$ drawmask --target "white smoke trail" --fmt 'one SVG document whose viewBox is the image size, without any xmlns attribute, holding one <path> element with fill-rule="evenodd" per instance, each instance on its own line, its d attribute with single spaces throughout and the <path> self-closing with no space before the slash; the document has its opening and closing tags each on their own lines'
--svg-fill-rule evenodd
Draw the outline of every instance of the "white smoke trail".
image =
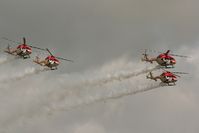
<svg viewBox="0 0 199 133">
<path fill-rule="evenodd" d="M 2 64 L 7 61 L 7 58 L 5 57 L 1 58 L 0 59 L 0 64 Z"/>
<path fill-rule="evenodd" d="M 38 105 L 33 108 L 31 106 L 30 110 L 24 111 L 19 112 L 8 119 L 5 120 L 0 124 L 5 126 L 15 124 L 26 125 L 28 121 L 29 122 L 33 121 L 33 119 L 36 119 L 42 117 L 59 113 L 63 111 L 65 111 L 73 109 L 78 107 L 96 103 L 108 100 L 121 98 L 125 96 L 132 95 L 161 87 L 158 83 L 152 83 L 148 82 L 142 83 L 143 82 L 138 82 L 138 79 L 133 79 L 130 81 L 119 82 L 112 84 L 106 85 L 102 87 L 97 86 L 99 87 L 92 88 L 94 87 L 88 88 L 79 88 L 79 90 L 72 93 L 66 93 L 60 92 L 53 95 L 48 95 L 47 101 L 40 101 L 39 106 Z"/>
<path fill-rule="evenodd" d="M 116 81 L 120 81 L 124 80 L 137 76 L 153 71 L 160 69 L 160 66 L 159 65 L 154 67 L 143 69 L 145 70 L 136 71 L 138 72 L 133 72 L 133 69 L 132 72 L 130 72 L 116 73 L 111 75 L 109 74 L 108 76 L 101 79 L 95 80 L 90 80 L 85 83 L 85 85 L 93 85 L 93 86 L 106 84 L 112 82 Z"/>
<path fill-rule="evenodd" d="M 5 83 L 15 81 L 17 81 L 32 75 L 41 73 L 41 72 L 49 70 L 50 69 L 43 68 L 39 68 L 29 67 L 27 68 L 22 72 L 15 73 L 14 75 L 10 75 L 7 79 L 7 77 L 0 80 L 0 82 Z"/>
<path fill-rule="evenodd" d="M 139 69 L 135 68 L 134 65 L 128 65 L 121 63 L 122 68 L 116 69 L 114 65 L 105 69 L 105 71 L 98 70 L 91 75 L 89 71 L 83 75 L 81 74 L 72 74 L 65 77 L 57 76 L 50 80 L 46 77 L 44 84 L 32 84 L 28 86 L 34 88 L 21 88 L 20 91 L 16 90 L 10 97 L 5 97 L 5 99 L 14 99 L 14 101 L 11 101 L 4 106 L 0 112 L 0 129 L 5 130 L 9 129 L 13 125 L 19 124 L 23 127 L 28 121 L 33 119 L 40 118 L 40 115 L 44 117 L 49 114 L 56 114 L 64 110 L 73 109 L 80 106 L 91 104 L 102 101 L 119 98 L 128 95 L 130 95 L 149 90 L 154 89 L 159 87 L 159 85 L 155 85 L 150 83 L 151 82 L 146 82 L 145 77 L 140 78 L 141 74 L 157 69 L 156 67 L 154 68 L 146 69 L 138 67 Z M 16 74 L 10 78 L 1 81 L 7 82 L 19 80 L 26 77 L 44 71 L 32 67 L 25 69 L 23 73 Z M 114 74 L 106 78 L 106 72 Z M 81 84 L 86 82 L 84 81 L 89 81 L 89 84 Z M 111 73 L 110 70 L 115 70 Z M 116 66 L 119 65 L 115 62 Z M 122 67 L 126 65 L 128 67 Z M 102 78 L 104 80 L 98 80 Z M 7 110 L 11 110 L 8 113 Z M 122 70 L 124 72 L 119 72 Z M 4 99 L 1 101 L 5 101 Z"/>
<path fill-rule="evenodd" d="M 147 67 L 145 63 L 144 66 L 142 63 L 136 62 L 130 62 L 127 57 L 124 56 L 124 57 L 110 63 L 106 64 L 97 71 L 95 69 L 94 71 L 90 70 L 83 74 L 77 76 L 78 78 L 81 77 L 81 79 L 77 80 L 78 82 L 76 85 L 81 83 L 81 86 L 85 86 L 89 85 L 90 86 L 94 86 L 101 85 L 116 81 L 120 81 L 124 80 L 137 76 L 153 71 L 160 69 L 160 65 Z M 64 75 L 63 78 L 65 78 Z"/>
<path fill-rule="evenodd" d="M 7 119 L 0 125 L 11 125 L 11 123 L 20 123 L 23 125 L 27 123 L 27 121 L 32 121 L 31 119 L 37 118 L 51 114 L 55 114 L 82 106 L 91 104 L 112 99 L 116 99 L 121 98 L 125 96 L 132 95 L 143 92 L 158 88 L 161 86 L 157 83 L 146 82 L 146 80 L 143 80 L 143 77 L 135 77 L 130 80 L 128 80 L 121 82 L 115 82 L 110 84 L 106 84 L 103 86 L 98 86 L 94 87 L 92 86 L 76 88 L 70 88 L 68 89 L 66 85 L 66 90 L 58 90 L 52 94 L 52 93 L 42 100 L 41 98 L 39 102 L 37 105 L 31 105 L 28 110 L 21 110 L 21 112 L 17 112 L 17 114 L 13 115 L 8 119 Z"/>
<path fill-rule="evenodd" d="M 104 101 L 112 99 L 116 99 L 121 98 L 125 96 L 132 95 L 143 92 L 158 88 L 165 85 L 161 85 L 158 83 L 156 83 L 144 80 L 144 78 L 137 77 L 133 77 L 130 81 L 128 80 L 120 82 L 116 82 L 108 84 L 106 84 L 102 86 L 98 86 L 92 87 L 94 86 L 88 86 L 85 88 L 73 88 L 72 87 L 73 91 L 71 90 L 63 91 L 59 94 L 55 93 L 49 97 L 53 98 L 49 105 L 46 107 L 44 112 L 47 110 L 50 114 L 52 114 L 57 111 L 59 111 L 71 109 L 84 105 L 92 104 L 98 102 Z M 70 92 L 70 91 L 72 91 L 72 96 Z M 142 82 L 139 81 L 144 81 Z M 58 97 L 56 96 L 59 95 Z"/>
<path fill-rule="evenodd" d="M 15 60 L 18 58 L 9 58 L 5 56 L 5 57 L 0 58 L 0 64 L 4 64 Z"/>
</svg>

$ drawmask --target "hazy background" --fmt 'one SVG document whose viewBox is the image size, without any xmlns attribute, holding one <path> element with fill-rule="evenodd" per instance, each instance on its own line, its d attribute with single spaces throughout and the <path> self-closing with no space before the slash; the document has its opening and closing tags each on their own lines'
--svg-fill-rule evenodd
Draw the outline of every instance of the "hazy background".
<svg viewBox="0 0 199 133">
<path fill-rule="evenodd" d="M 130 61 L 140 62 L 140 49 L 148 48 L 163 51 L 170 49 L 179 54 L 190 55 L 192 58 L 185 60 L 177 58 L 179 63 L 177 71 L 185 71 L 191 74 L 181 78 L 176 87 L 166 87 L 136 95 L 126 97 L 121 99 L 108 101 L 81 107 L 64 112 L 53 118 L 49 118 L 48 123 L 38 119 L 39 122 L 34 122 L 27 126 L 16 130 L 15 133 L 29 132 L 30 133 L 36 132 L 40 133 L 94 133 L 146 133 L 179 133 L 197 133 L 199 130 L 198 124 L 199 120 L 198 94 L 199 94 L 197 81 L 199 76 L 197 75 L 199 71 L 198 41 L 199 33 L 199 11 L 198 7 L 199 1 L 193 0 L 101 0 L 30 0 L 0 0 L 0 37 L 6 37 L 18 41 L 25 35 L 27 41 L 40 47 L 48 47 L 56 55 L 75 60 L 75 63 L 63 62 L 57 72 L 53 72 L 53 74 L 66 73 L 82 73 L 91 69 L 96 69 L 107 63 L 127 55 L 130 57 Z M 1 71 L 9 71 L 14 68 L 9 64 L 1 66 Z M 4 41 L 1 45 L 1 48 L 5 48 L 8 43 Z M 13 62 L 17 65 L 15 69 L 21 68 L 18 62 Z M 26 82 L 33 82 L 34 78 Z"/>
</svg>

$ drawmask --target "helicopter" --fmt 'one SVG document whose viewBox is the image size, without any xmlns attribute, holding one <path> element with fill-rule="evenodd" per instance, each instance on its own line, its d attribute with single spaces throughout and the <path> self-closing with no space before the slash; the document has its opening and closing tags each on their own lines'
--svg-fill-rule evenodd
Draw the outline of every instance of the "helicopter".
<svg viewBox="0 0 199 133">
<path fill-rule="evenodd" d="M 172 56 L 175 56 L 187 58 L 187 56 L 180 55 L 170 54 L 169 55 L 170 51 L 171 50 L 168 50 L 164 53 L 159 54 L 157 57 L 151 58 L 148 57 L 147 51 L 145 48 L 145 51 L 143 55 L 144 57 L 140 59 L 143 61 L 150 62 L 151 64 L 155 61 L 161 66 L 165 68 L 174 68 L 175 63 L 176 65 L 176 59 Z"/>
<path fill-rule="evenodd" d="M 32 48 L 43 50 L 44 50 L 44 49 L 30 45 L 29 46 L 26 42 L 26 38 L 24 36 L 23 39 L 23 43 L 14 41 L 4 37 L 2 39 L 18 44 L 20 44 L 15 48 L 11 48 L 9 44 L 8 45 L 6 50 L 3 51 L 5 52 L 12 55 L 20 57 L 24 59 L 30 58 L 30 56 L 32 53 Z"/>
<path fill-rule="evenodd" d="M 189 73 L 181 72 L 172 72 L 164 70 L 164 71 L 161 75 L 157 76 L 153 76 L 152 72 L 148 72 L 150 73 L 146 76 L 147 79 L 151 79 L 157 81 L 159 79 L 162 81 L 160 82 L 167 84 L 169 86 L 175 86 L 177 81 L 179 80 L 177 79 L 181 77 L 180 76 L 176 74 L 187 74 Z"/>
<path fill-rule="evenodd" d="M 73 60 L 69 60 L 61 57 L 57 57 L 52 54 L 48 48 L 46 48 L 46 51 L 50 54 L 43 60 L 41 60 L 40 57 L 36 56 L 36 58 L 32 61 L 35 62 L 37 64 L 42 65 L 40 66 L 45 66 L 51 69 L 51 70 L 55 70 L 59 68 L 57 68 L 58 66 L 59 64 L 60 66 L 60 60 L 69 61 L 69 62 L 73 62 Z"/>
</svg>

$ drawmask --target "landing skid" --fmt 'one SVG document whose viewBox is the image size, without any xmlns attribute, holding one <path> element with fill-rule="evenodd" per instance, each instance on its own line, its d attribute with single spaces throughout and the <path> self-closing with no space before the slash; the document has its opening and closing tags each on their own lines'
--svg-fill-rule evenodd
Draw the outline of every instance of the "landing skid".
<svg viewBox="0 0 199 133">
<path fill-rule="evenodd" d="M 173 66 L 161 66 L 159 67 L 165 69 L 163 68 L 167 69 L 171 69 L 176 67 Z"/>
<path fill-rule="evenodd" d="M 54 68 L 50 68 L 50 70 L 57 70 L 59 68 L 55 67 Z"/>
<path fill-rule="evenodd" d="M 165 83 L 161 82 L 160 85 L 160 86 L 164 87 L 165 86 L 175 86 L 176 84 Z"/>
<path fill-rule="evenodd" d="M 25 55 L 27 56 L 22 56 L 23 59 L 27 59 L 30 58 L 30 55 Z"/>
<path fill-rule="evenodd" d="M 175 84 L 168 84 L 168 86 L 175 86 Z"/>
</svg>

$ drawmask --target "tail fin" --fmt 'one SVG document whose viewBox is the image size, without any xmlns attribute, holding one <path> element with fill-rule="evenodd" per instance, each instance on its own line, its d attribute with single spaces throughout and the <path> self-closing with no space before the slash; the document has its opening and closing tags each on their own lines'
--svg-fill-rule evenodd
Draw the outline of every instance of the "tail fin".
<svg viewBox="0 0 199 133">
<path fill-rule="evenodd" d="M 142 61 L 148 61 L 148 55 L 147 54 L 143 54 L 144 56 L 142 59 Z"/>
<path fill-rule="evenodd" d="M 148 72 L 150 73 L 145 77 L 148 79 L 152 79 L 153 77 L 152 72 Z"/>
<path fill-rule="evenodd" d="M 141 55 L 145 56 L 142 58 L 142 61 L 148 61 L 149 59 L 148 58 L 148 54 L 146 53 L 147 51 L 145 48 L 145 52 Z"/>
<path fill-rule="evenodd" d="M 154 62 L 152 60 L 148 58 L 148 54 L 146 53 L 146 49 L 145 52 L 143 55 L 144 57 L 140 60 L 152 63 Z"/>
<path fill-rule="evenodd" d="M 34 62 L 38 64 L 40 64 L 40 59 L 37 55 L 33 61 Z"/>
<path fill-rule="evenodd" d="M 11 51 L 9 43 L 7 47 L 8 52 L 12 52 Z"/>
<path fill-rule="evenodd" d="M 37 62 L 41 61 L 40 60 L 40 59 L 37 55 L 35 58 L 36 63 Z"/>
<path fill-rule="evenodd" d="M 157 77 L 156 79 L 153 75 L 152 72 L 148 72 L 150 73 L 146 76 L 147 79 L 151 79 L 157 81 Z"/>
</svg>

